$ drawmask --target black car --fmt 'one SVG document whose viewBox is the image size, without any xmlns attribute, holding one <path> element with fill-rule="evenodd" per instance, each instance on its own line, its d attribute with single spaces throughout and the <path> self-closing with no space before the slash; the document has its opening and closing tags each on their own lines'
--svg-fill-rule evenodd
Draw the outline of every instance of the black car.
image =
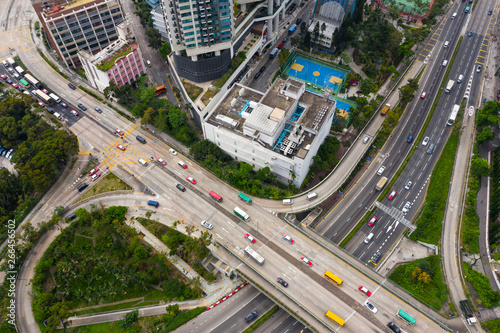
<svg viewBox="0 0 500 333">
<path fill-rule="evenodd" d="M 102 113 L 102 110 L 100 108 L 96 106 L 94 109 L 99 113 Z"/>
<path fill-rule="evenodd" d="M 301 20 L 300 18 L 296 20 L 296 25 L 298 25 L 302 22 L 302 18 Z"/>
<path fill-rule="evenodd" d="M 87 109 L 83 104 L 79 103 L 78 106 L 78 107 L 84 111 L 88 110 Z"/>
<path fill-rule="evenodd" d="M 277 278 L 277 282 L 284 286 L 285 287 L 289 286 L 288 285 L 288 283 L 281 278 Z"/>
<path fill-rule="evenodd" d="M 266 70 L 266 66 L 262 66 L 259 71 L 261 73 L 265 71 Z"/>
<path fill-rule="evenodd" d="M 74 90 L 76 90 L 76 88 L 72 83 L 68 83 L 68 87 Z"/>
<path fill-rule="evenodd" d="M 180 191 L 185 192 L 186 190 L 186 189 L 183 185 L 179 184 L 176 185 L 176 186 Z"/>
<path fill-rule="evenodd" d="M 12 82 L 8 77 L 5 81 L 7 82 L 5 83 L 12 84 Z"/>
<path fill-rule="evenodd" d="M 54 109 L 50 108 L 47 108 L 47 112 L 51 114 L 55 113 L 54 112 Z"/>
<path fill-rule="evenodd" d="M 257 72 L 254 78 L 254 79 L 258 79 L 261 75 L 261 72 Z"/>
<path fill-rule="evenodd" d="M 248 317 L 247 315 L 245 319 L 247 323 L 255 319 L 258 315 L 257 311 L 252 311 L 253 312 L 248 315 Z"/>
<path fill-rule="evenodd" d="M 373 263 L 377 263 L 381 256 L 381 253 L 382 252 L 378 251 L 372 256 L 371 260 Z"/>
<path fill-rule="evenodd" d="M 288 41 L 289 37 L 284 37 L 283 42 L 284 43 L 286 43 Z"/>
<path fill-rule="evenodd" d="M 401 332 L 400 330 L 394 323 L 390 322 L 387 325 L 392 331 L 396 333 L 400 333 Z"/>
<path fill-rule="evenodd" d="M 138 136 L 140 135 L 136 136 L 136 139 L 140 142 L 144 144 L 146 144 L 146 140 L 140 136 Z"/>
<path fill-rule="evenodd" d="M 493 11 L 493 9 L 491 9 L 488 11 L 488 15 L 492 15 Z"/>
</svg>

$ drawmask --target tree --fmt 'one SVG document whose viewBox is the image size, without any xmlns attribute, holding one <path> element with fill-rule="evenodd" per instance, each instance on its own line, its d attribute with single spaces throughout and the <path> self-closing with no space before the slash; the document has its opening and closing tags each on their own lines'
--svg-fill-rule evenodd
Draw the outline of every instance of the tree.
<svg viewBox="0 0 500 333">
<path fill-rule="evenodd" d="M 351 58 L 348 53 L 344 51 L 344 52 L 341 53 L 340 58 L 341 58 L 343 63 L 345 64 L 349 64 L 351 62 Z"/>
<path fill-rule="evenodd" d="M 159 48 L 160 54 L 163 59 L 167 59 L 169 54 L 171 53 L 171 48 L 169 43 L 161 43 L 161 47 Z"/>
<path fill-rule="evenodd" d="M 302 44 L 302 38 L 299 36 L 295 36 L 291 38 L 291 45 L 294 47 L 296 47 Z"/>
<path fill-rule="evenodd" d="M 487 177 L 490 175 L 490 170 L 491 172 L 490 166 L 487 160 L 485 159 L 474 156 L 472 162 L 471 166 L 471 170 L 472 174 L 476 176 Z"/>
<path fill-rule="evenodd" d="M 62 217 L 62 216 L 64 212 L 64 206 L 58 205 L 60 206 L 55 207 L 53 214 L 53 216 L 55 216 Z"/>
<path fill-rule="evenodd" d="M 485 127 L 481 132 L 480 131 L 476 137 L 476 141 L 477 145 L 482 145 L 482 144 L 492 140 L 494 139 L 494 134 L 491 129 L 490 127 Z"/>
<path fill-rule="evenodd" d="M 318 44 L 318 42 L 320 35 L 320 29 L 319 20 L 314 27 L 313 29 L 312 38 L 313 43 L 316 45 Z"/>
<path fill-rule="evenodd" d="M 360 90 L 362 91 L 363 95 L 367 96 L 371 93 L 377 90 L 377 86 L 371 78 L 367 78 L 367 79 L 362 80 L 360 84 Z"/>
<path fill-rule="evenodd" d="M 155 28 L 151 27 L 146 30 L 145 33 L 149 40 L 148 42 L 148 46 L 154 49 L 159 49 L 161 45 L 161 35 L 159 31 Z"/>
<path fill-rule="evenodd" d="M 142 245 L 140 245 L 136 247 L 134 251 L 134 259 L 139 260 L 144 259 L 148 256 L 147 251 Z"/>
<path fill-rule="evenodd" d="M 124 329 L 127 329 L 135 323 L 138 319 L 138 310 L 134 310 L 125 314 L 124 319 L 120 320 L 118 323 L 119 326 Z"/>
<path fill-rule="evenodd" d="M 284 48 L 283 47 L 281 51 L 278 55 L 278 63 L 280 67 L 280 71 L 281 73 L 288 60 L 290 56 L 290 52 L 288 49 Z"/>
<path fill-rule="evenodd" d="M 308 49 L 310 49 L 311 45 L 311 35 L 309 31 L 306 31 L 304 38 L 303 45 Z"/>
</svg>

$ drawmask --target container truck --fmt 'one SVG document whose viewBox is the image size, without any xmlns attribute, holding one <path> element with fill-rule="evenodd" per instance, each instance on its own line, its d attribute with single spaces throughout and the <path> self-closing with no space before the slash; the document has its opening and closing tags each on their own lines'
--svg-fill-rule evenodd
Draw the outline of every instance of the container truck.
<svg viewBox="0 0 500 333">
<path fill-rule="evenodd" d="M 388 177 L 382 177 L 379 181 L 376 186 L 376 190 L 380 191 L 386 184 L 388 179 L 386 178 Z"/>
</svg>

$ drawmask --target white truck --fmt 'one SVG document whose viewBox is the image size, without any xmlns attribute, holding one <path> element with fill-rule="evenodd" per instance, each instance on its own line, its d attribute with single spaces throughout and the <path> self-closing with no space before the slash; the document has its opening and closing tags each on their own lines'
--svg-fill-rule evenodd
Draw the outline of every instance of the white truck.
<svg viewBox="0 0 500 333">
<path fill-rule="evenodd" d="M 477 320 L 473 314 L 473 313 L 469 300 L 463 300 L 459 301 L 460 306 L 466 317 L 466 319 L 469 325 L 475 325 L 477 322 Z"/>
<path fill-rule="evenodd" d="M 454 80 L 449 80 L 445 89 L 446 94 L 447 93 L 451 93 L 450 92 L 455 82 Z"/>
</svg>

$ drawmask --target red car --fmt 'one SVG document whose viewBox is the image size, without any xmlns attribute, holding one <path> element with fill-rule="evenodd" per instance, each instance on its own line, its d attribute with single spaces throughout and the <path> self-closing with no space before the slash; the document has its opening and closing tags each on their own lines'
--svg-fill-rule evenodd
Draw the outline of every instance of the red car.
<svg viewBox="0 0 500 333">
<path fill-rule="evenodd" d="M 98 170 L 99 172 L 99 168 L 97 167 L 96 167 L 90 171 L 89 174 L 91 176 L 97 172 Z"/>
<path fill-rule="evenodd" d="M 421 99 L 424 99 L 426 96 L 426 92 L 424 92 L 426 91 L 422 92 L 421 97 Z"/>
<path fill-rule="evenodd" d="M 2 74 L 1 76 L 0 74 L 0 76 L 3 80 L 7 79 L 7 75 Z"/>
<path fill-rule="evenodd" d="M 77 117 L 78 117 L 79 114 L 77 114 L 79 113 L 74 110 L 71 110 L 70 113 Z"/>
<path fill-rule="evenodd" d="M 164 159 L 159 158 L 158 157 L 157 162 L 164 166 L 165 165 L 167 164 L 166 161 L 162 160 Z"/>
<path fill-rule="evenodd" d="M 254 237 L 248 234 L 245 234 L 245 238 L 251 242 L 251 243 L 255 243 L 256 241 Z"/>
<path fill-rule="evenodd" d="M 125 147 L 121 145 L 117 145 L 116 147 L 121 150 L 124 151 L 126 148 Z"/>
<path fill-rule="evenodd" d="M 284 46 L 284 42 L 282 42 L 278 45 L 278 49 L 280 49 Z"/>
<path fill-rule="evenodd" d="M 42 90 L 45 94 L 49 94 L 49 91 L 45 89 L 42 89 Z"/>
<path fill-rule="evenodd" d="M 500 101 L 500 90 L 497 90 L 497 101 Z"/>
<path fill-rule="evenodd" d="M 122 136 L 124 135 L 124 132 L 117 128 L 116 130 L 115 128 L 115 132 L 119 135 Z"/>
<path fill-rule="evenodd" d="M 45 104 L 39 101 L 38 104 L 42 107 L 46 106 L 45 105 Z"/>
<path fill-rule="evenodd" d="M 98 172 L 96 173 L 95 174 L 91 176 L 91 180 L 93 181 L 100 177 L 101 174 Z"/>
<path fill-rule="evenodd" d="M 397 191 L 393 190 L 388 197 L 389 200 L 393 200 L 397 193 Z"/>
<path fill-rule="evenodd" d="M 196 180 L 190 176 L 189 176 L 185 179 L 188 181 L 193 184 L 196 184 Z"/>
<path fill-rule="evenodd" d="M 370 227 L 374 225 L 376 222 L 378 218 L 374 216 L 373 216 L 368 223 L 368 227 L 369 225 Z"/>
<path fill-rule="evenodd" d="M 370 297 L 372 294 L 368 289 L 362 286 L 361 287 L 360 285 L 358 289 L 365 294 Z"/>
<path fill-rule="evenodd" d="M 14 83 L 10 84 L 13 85 L 11 86 L 17 89 L 19 87 L 18 84 Z"/>
<path fill-rule="evenodd" d="M 301 257 L 301 261 L 302 261 L 306 264 L 311 267 L 312 266 L 312 262 L 308 259 L 305 257 Z"/>
</svg>

